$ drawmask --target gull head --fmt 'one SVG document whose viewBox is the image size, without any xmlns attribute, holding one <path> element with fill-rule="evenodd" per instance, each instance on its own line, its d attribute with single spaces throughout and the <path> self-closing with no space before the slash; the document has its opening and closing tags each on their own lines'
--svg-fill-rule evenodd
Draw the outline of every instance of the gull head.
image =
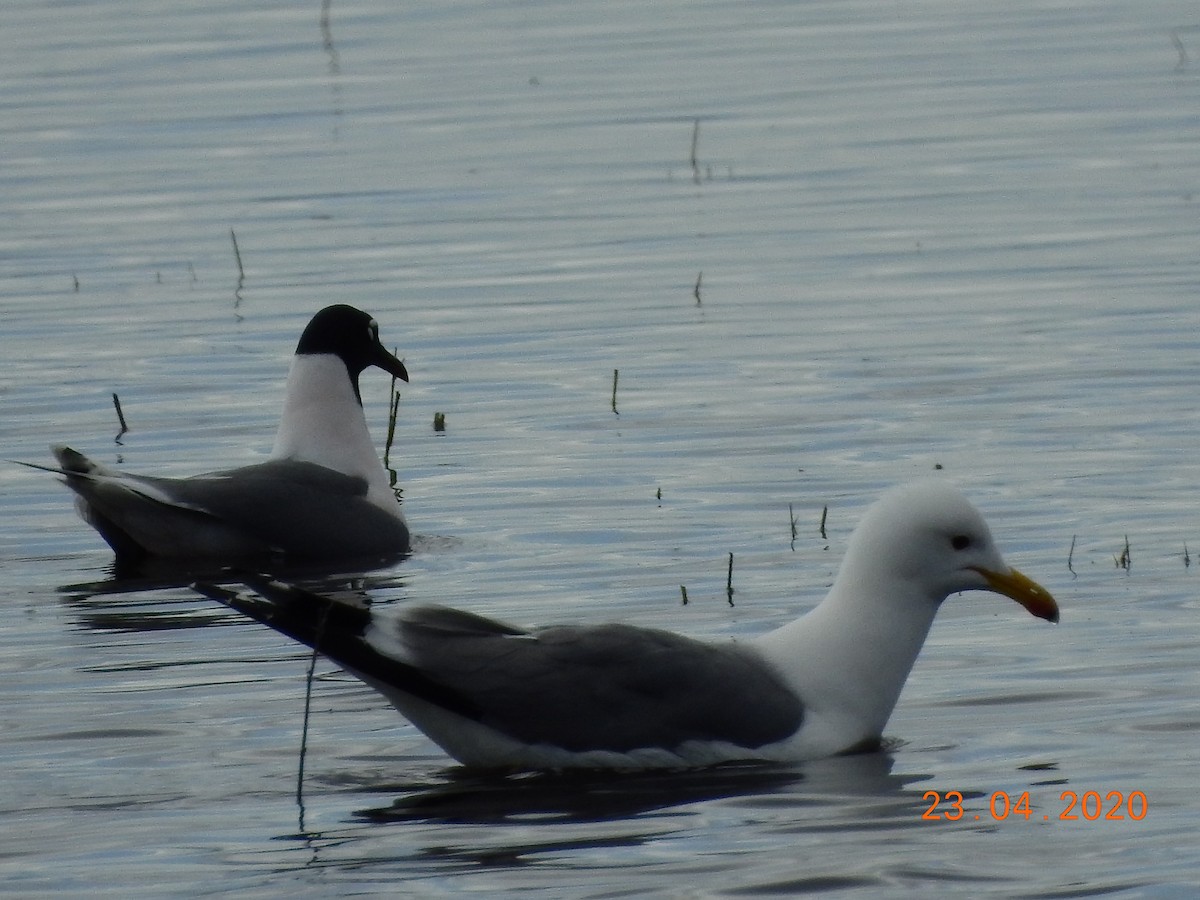
<svg viewBox="0 0 1200 900">
<path fill-rule="evenodd" d="M 1005 562 L 982 515 L 957 488 L 940 479 L 924 479 L 889 490 L 868 510 L 851 539 L 842 572 L 853 579 L 860 573 L 874 573 L 875 577 L 908 584 L 916 594 L 939 604 L 949 595 L 963 591 L 978 590 L 995 592 L 1011 598 L 1035 616 L 1057 623 L 1060 611 L 1050 592 Z"/>
<path fill-rule="evenodd" d="M 384 347 L 379 338 L 379 328 L 375 319 L 367 313 L 346 304 L 338 304 L 324 308 L 314 315 L 302 334 L 296 349 L 297 356 L 329 354 L 340 357 L 358 394 L 358 375 L 369 366 L 375 366 L 404 381 L 408 381 L 408 373 L 403 363 Z"/>
</svg>

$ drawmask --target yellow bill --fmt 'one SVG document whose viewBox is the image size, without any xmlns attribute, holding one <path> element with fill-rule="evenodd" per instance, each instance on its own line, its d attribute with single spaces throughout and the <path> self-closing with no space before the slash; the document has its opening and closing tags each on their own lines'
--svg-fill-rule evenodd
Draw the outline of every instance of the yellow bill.
<svg viewBox="0 0 1200 900">
<path fill-rule="evenodd" d="M 1001 573 L 979 567 L 975 569 L 983 576 L 992 590 L 1013 599 L 1035 616 L 1055 623 L 1059 622 L 1059 609 L 1052 595 L 1043 587 L 1016 569 Z"/>
</svg>

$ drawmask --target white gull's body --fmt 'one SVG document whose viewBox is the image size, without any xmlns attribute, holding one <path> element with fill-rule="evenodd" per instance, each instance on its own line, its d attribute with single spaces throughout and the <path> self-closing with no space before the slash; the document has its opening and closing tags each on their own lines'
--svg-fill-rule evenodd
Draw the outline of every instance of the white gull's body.
<svg viewBox="0 0 1200 900">
<path fill-rule="evenodd" d="M 340 304 L 316 313 L 302 335 L 289 372 L 284 408 L 271 457 L 267 462 L 185 478 L 168 478 L 139 475 L 102 465 L 65 446 L 52 447 L 68 486 L 76 492 L 79 513 L 114 548 L 118 563 L 137 564 L 149 557 L 230 562 L 258 557 L 281 557 L 300 562 L 401 555 L 409 550 L 409 533 L 397 499 L 372 444 L 361 404 L 357 376 L 371 364 L 407 381 L 406 368 L 379 343 L 377 323 L 366 313 Z"/>
<path fill-rule="evenodd" d="M 734 761 L 796 761 L 876 746 L 941 603 L 952 593 L 977 589 L 1005 594 L 1041 618 L 1057 621 L 1059 613 L 1051 595 L 1003 561 L 981 516 L 955 488 L 932 479 L 890 491 L 868 512 L 852 537 L 834 586 L 822 602 L 801 618 L 750 641 L 703 642 L 670 632 L 627 625 L 563 626 L 526 630 L 464 612 L 437 607 L 411 608 L 392 616 L 377 616 L 368 608 L 265 579 L 248 579 L 256 594 L 237 593 L 210 584 L 196 589 L 324 653 L 377 690 L 451 756 L 469 766 L 506 769 L 649 768 L 709 765 Z"/>
</svg>

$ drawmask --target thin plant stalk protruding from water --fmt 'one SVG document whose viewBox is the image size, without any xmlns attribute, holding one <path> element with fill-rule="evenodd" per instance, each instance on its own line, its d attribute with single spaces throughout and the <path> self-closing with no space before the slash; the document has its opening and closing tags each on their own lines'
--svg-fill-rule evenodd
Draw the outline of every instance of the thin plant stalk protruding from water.
<svg viewBox="0 0 1200 900">
<path fill-rule="evenodd" d="M 699 132 L 700 128 L 700 118 L 694 120 L 691 144 L 690 159 L 690 163 L 692 170 L 694 183 L 699 184 L 702 180 L 697 156 Z"/>
<path fill-rule="evenodd" d="M 320 16 L 320 26 L 323 46 L 329 58 L 329 70 L 331 75 L 338 75 L 340 71 L 340 64 L 332 33 L 331 22 L 331 6 L 332 0 L 322 0 Z"/>
<path fill-rule="evenodd" d="M 386 436 L 383 457 L 383 464 L 389 475 L 389 486 L 395 489 L 398 478 L 397 472 L 390 465 L 390 453 L 393 445 L 401 395 L 397 385 L 397 378 L 393 375 L 391 380 L 389 396 L 389 412 Z M 399 350 L 394 348 L 394 352 Z"/>
<path fill-rule="evenodd" d="M 125 419 L 118 395 L 115 391 L 112 395 L 113 404 L 118 418 L 120 429 L 114 439 L 115 443 L 120 444 L 122 436 L 130 430 Z"/>
<path fill-rule="evenodd" d="M 693 290 L 693 295 L 696 302 L 696 306 L 702 306 L 701 295 L 701 289 L 703 273 L 704 272 L 700 271 L 695 282 Z"/>
<path fill-rule="evenodd" d="M 686 606 L 688 603 L 688 599 L 687 590 L 685 585 L 680 585 L 682 605 Z"/>
<path fill-rule="evenodd" d="M 1169 33 L 1172 43 L 1178 54 L 1178 60 L 1175 69 L 1176 72 L 1182 71 L 1188 66 L 1189 58 L 1187 50 L 1181 36 L 1184 33 L 1200 31 L 1200 25 L 1186 25 L 1171 28 Z"/>
<path fill-rule="evenodd" d="M 617 391 L 619 375 L 619 370 L 614 367 L 613 374 L 613 378 L 611 402 L 612 413 L 619 415 L 617 407 Z"/>
<path fill-rule="evenodd" d="M 826 525 L 828 511 L 828 507 L 826 504 L 823 508 L 819 524 L 819 533 L 822 540 L 827 540 Z"/>
<path fill-rule="evenodd" d="M 232 227 L 230 231 L 231 240 L 238 272 L 239 288 L 244 281 L 245 274 L 241 255 L 235 231 Z"/>
<path fill-rule="evenodd" d="M 798 536 L 797 520 L 794 513 L 793 504 L 789 503 L 789 513 L 791 537 L 791 550 L 795 551 L 795 542 Z"/>
<path fill-rule="evenodd" d="M 1076 535 L 1073 535 L 1068 555 L 1067 564 L 1068 571 L 1072 574 L 1073 577 L 1077 577 L 1077 574 L 1073 568 L 1073 554 L 1076 544 Z"/>
<path fill-rule="evenodd" d="M 728 560 L 727 581 L 726 590 L 727 594 L 727 598 L 729 606 L 734 606 L 733 597 L 734 593 L 734 589 L 732 585 L 733 561 L 734 555 L 730 551 Z"/>
<path fill-rule="evenodd" d="M 242 299 L 241 293 L 245 280 L 245 273 L 236 234 L 233 228 L 230 228 L 230 235 L 238 271 L 238 277 L 234 292 L 235 302 L 235 311 Z"/>
<path fill-rule="evenodd" d="M 1119 557 L 1113 557 L 1117 567 L 1124 569 L 1127 573 L 1130 571 L 1132 562 L 1131 551 L 1128 536 L 1125 534 L 1125 540 L 1124 547 Z"/>
</svg>

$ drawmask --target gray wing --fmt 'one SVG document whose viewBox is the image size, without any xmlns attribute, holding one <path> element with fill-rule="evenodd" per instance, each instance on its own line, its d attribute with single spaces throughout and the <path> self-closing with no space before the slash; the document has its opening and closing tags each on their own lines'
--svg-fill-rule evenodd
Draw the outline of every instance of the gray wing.
<svg viewBox="0 0 1200 900">
<path fill-rule="evenodd" d="M 69 485 L 88 502 L 96 526 L 115 548 L 121 545 L 133 551 L 145 540 L 143 529 L 162 528 L 165 522 L 193 520 L 197 536 L 213 534 L 213 543 L 226 551 L 241 546 L 248 552 L 279 552 L 312 558 L 360 556 L 408 551 L 409 535 L 405 522 L 365 500 L 368 486 L 364 478 L 346 475 L 312 463 L 278 460 L 225 471 L 179 479 L 128 474 L 117 479 L 91 477 L 91 472 L 66 470 Z"/>
<path fill-rule="evenodd" d="M 558 626 L 531 632 L 518 632 L 477 617 L 448 623 L 445 610 L 423 610 L 406 613 L 395 626 L 415 670 L 459 698 L 477 721 L 525 743 L 554 745 L 571 751 L 599 749 L 623 752 L 648 747 L 674 748 L 689 740 L 723 741 L 752 749 L 786 738 L 798 729 L 804 717 L 801 701 L 754 651 L 732 643 L 710 644 L 665 631 L 618 624 L 595 626 Z"/>
<path fill-rule="evenodd" d="M 674 748 L 689 740 L 724 741 L 752 749 L 786 738 L 799 728 L 804 717 L 801 701 L 754 651 L 732 643 L 708 644 L 668 632 L 625 625 L 561 626 L 531 632 L 462 611 L 433 607 L 408 609 L 393 621 L 380 622 L 370 610 L 276 581 L 248 576 L 247 581 L 263 598 L 244 595 L 211 585 L 194 585 L 198 590 L 316 649 L 386 694 L 404 693 L 469 718 L 525 743 L 553 745 L 570 751 L 603 750 L 622 752 L 651 747 Z"/>
<path fill-rule="evenodd" d="M 265 543 L 289 553 L 312 557 L 352 555 L 408 549 L 409 533 L 403 521 L 366 500 L 368 485 L 364 478 L 344 474 L 313 463 L 277 460 L 231 470 L 172 481 L 167 489 L 185 503 L 244 530 Z"/>
</svg>

